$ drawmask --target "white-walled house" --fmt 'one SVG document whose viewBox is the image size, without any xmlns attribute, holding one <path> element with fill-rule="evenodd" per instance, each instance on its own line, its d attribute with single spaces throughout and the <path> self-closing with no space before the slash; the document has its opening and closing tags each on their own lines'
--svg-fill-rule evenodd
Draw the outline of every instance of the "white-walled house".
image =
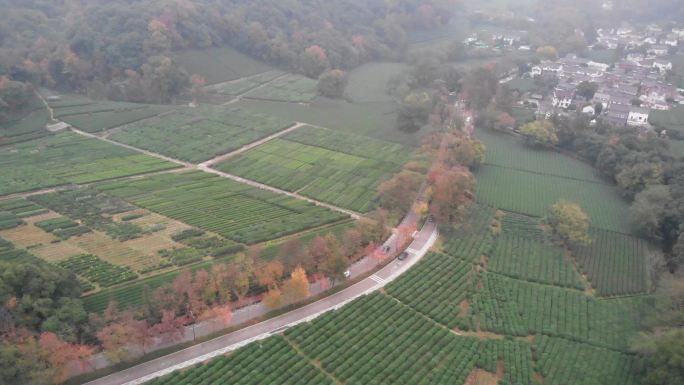
<svg viewBox="0 0 684 385">
<path fill-rule="evenodd" d="M 657 59 L 653 61 L 653 68 L 657 68 L 660 72 L 665 72 L 669 71 L 673 69 L 673 65 L 672 62 L 665 60 L 659 59 Z"/>
<path fill-rule="evenodd" d="M 632 126 L 643 126 L 648 125 L 648 121 L 650 110 L 646 108 L 638 107 L 634 106 L 630 108 L 628 117 L 627 121 L 627 125 Z"/>
</svg>

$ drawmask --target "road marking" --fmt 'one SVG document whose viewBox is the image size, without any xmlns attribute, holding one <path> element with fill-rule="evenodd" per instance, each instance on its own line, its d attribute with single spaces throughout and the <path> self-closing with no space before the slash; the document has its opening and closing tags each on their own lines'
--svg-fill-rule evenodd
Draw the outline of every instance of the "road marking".
<svg viewBox="0 0 684 385">
<path fill-rule="evenodd" d="M 406 251 L 407 252 L 411 254 L 415 254 L 418 253 L 418 250 L 413 249 L 411 248 L 407 248 Z"/>
<path fill-rule="evenodd" d="M 386 281 L 382 278 L 376 275 L 372 275 L 370 278 L 374 281 L 382 285 L 385 285 L 386 283 Z"/>
</svg>

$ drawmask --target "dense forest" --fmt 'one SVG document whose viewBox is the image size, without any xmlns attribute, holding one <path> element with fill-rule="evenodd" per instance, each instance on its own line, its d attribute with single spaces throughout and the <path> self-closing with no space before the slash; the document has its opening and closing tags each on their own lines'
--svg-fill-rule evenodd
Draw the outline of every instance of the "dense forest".
<svg viewBox="0 0 684 385">
<path fill-rule="evenodd" d="M 79 0 L 39 1 L 3 0 L 0 4 L 4 12 L 0 19 L 0 76 L 5 78 L 0 97 L 0 117 L 24 104 L 25 90 L 18 82 L 91 94 L 100 97 L 164 103 L 169 102 L 188 86 L 190 74 L 173 61 L 173 52 L 184 49 L 228 45 L 282 68 L 317 77 L 326 69 L 350 69 L 366 61 L 400 57 L 407 43 L 407 31 L 414 29 L 428 29 L 449 23 L 453 3 L 448 0 L 403 0 L 397 1 L 371 0 L 357 1 L 347 0 L 331 2 L 320 0 L 263 1 L 255 2 L 242 0 L 220 1 L 159 1 L 155 0 L 133 1 L 83 1 Z"/>
</svg>

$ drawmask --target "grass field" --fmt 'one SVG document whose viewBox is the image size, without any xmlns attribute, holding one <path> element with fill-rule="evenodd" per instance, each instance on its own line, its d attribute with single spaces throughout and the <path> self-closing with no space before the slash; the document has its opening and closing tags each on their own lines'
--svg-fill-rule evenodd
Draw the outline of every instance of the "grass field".
<svg viewBox="0 0 684 385">
<path fill-rule="evenodd" d="M 374 102 L 389 102 L 394 99 L 386 92 L 388 81 L 394 76 L 400 74 L 409 68 L 406 64 L 386 62 L 384 63 L 368 63 L 356 68 L 349 73 L 349 82 L 346 91 L 346 95 L 352 100 L 357 103 Z"/>
<path fill-rule="evenodd" d="M 302 201 L 255 188 L 202 172 L 184 172 L 158 175 L 136 180 L 97 184 L 97 188 L 107 193 L 124 199 L 139 206 L 205 230 L 213 232 L 238 242 L 249 244 L 275 239 L 311 228 L 343 219 L 345 215 Z"/>
<path fill-rule="evenodd" d="M 278 77 L 246 93 L 243 97 L 249 99 L 255 99 L 296 103 L 308 103 L 314 100 L 317 95 L 317 80 L 311 79 L 300 75 L 292 74 Z"/>
<path fill-rule="evenodd" d="M 220 170 L 301 194 L 343 207 L 362 212 L 369 211 L 373 206 L 378 184 L 397 170 L 410 156 L 411 150 L 399 145 L 350 134 L 345 134 L 331 130 L 305 126 L 280 138 L 271 141 L 218 165 Z"/>
<path fill-rule="evenodd" d="M 591 225 L 598 228 L 625 233 L 630 233 L 631 228 L 627 210 L 627 205 L 612 186 L 562 177 L 540 174 L 497 166 L 483 165 L 477 173 L 477 199 L 482 203 L 509 211 L 540 217 L 545 216 L 550 206 L 562 199 L 579 204 L 590 217 Z"/>
<path fill-rule="evenodd" d="M 176 168 L 177 165 L 94 139 L 87 138 L 71 133 L 64 133 L 57 135 L 0 148 L 0 195 L 4 195 L 19 192 L 72 183 L 86 183 L 168 169 Z"/>
<path fill-rule="evenodd" d="M 615 64 L 620 57 L 621 54 L 616 51 L 618 50 L 602 49 L 594 49 L 586 51 L 585 56 L 589 59 L 593 61 L 601 63 L 610 64 L 610 65 Z"/>
<path fill-rule="evenodd" d="M 539 88 L 536 83 L 534 79 L 513 78 L 514 79 L 504 84 L 505 87 L 511 90 L 516 90 L 522 93 L 532 92 L 536 92 Z"/>
<path fill-rule="evenodd" d="M 198 163 L 231 151 L 284 129 L 293 123 L 286 120 L 235 108 L 203 106 L 196 108 L 177 108 L 172 112 L 126 126 L 112 135 L 110 139 L 188 162 Z"/>
<path fill-rule="evenodd" d="M 396 129 L 396 111 L 398 107 L 393 103 L 388 102 L 366 103 L 349 103 L 344 101 L 319 98 L 308 106 L 291 103 L 272 102 L 255 100 L 243 100 L 235 104 L 246 109 L 280 117 L 292 121 L 297 121 L 329 128 L 349 133 L 362 135 L 415 147 L 420 146 L 421 138 L 429 129 L 424 129 L 416 133 L 404 133 Z"/>
<path fill-rule="evenodd" d="M 207 82 L 211 84 L 237 79 L 254 75 L 274 69 L 272 67 L 263 62 L 259 61 L 239 52 L 231 47 L 217 47 L 197 50 L 188 50 L 177 52 L 176 57 L 177 62 L 181 65 L 191 74 L 198 74 L 204 76 Z"/>
</svg>

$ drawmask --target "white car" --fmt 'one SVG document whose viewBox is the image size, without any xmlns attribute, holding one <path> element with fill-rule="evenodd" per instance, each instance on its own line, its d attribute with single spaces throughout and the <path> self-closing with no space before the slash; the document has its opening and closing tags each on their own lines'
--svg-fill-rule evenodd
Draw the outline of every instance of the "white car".
<svg viewBox="0 0 684 385">
<path fill-rule="evenodd" d="M 349 278 L 351 276 L 351 272 L 350 269 L 347 269 L 344 273 L 345 278 Z"/>
</svg>

